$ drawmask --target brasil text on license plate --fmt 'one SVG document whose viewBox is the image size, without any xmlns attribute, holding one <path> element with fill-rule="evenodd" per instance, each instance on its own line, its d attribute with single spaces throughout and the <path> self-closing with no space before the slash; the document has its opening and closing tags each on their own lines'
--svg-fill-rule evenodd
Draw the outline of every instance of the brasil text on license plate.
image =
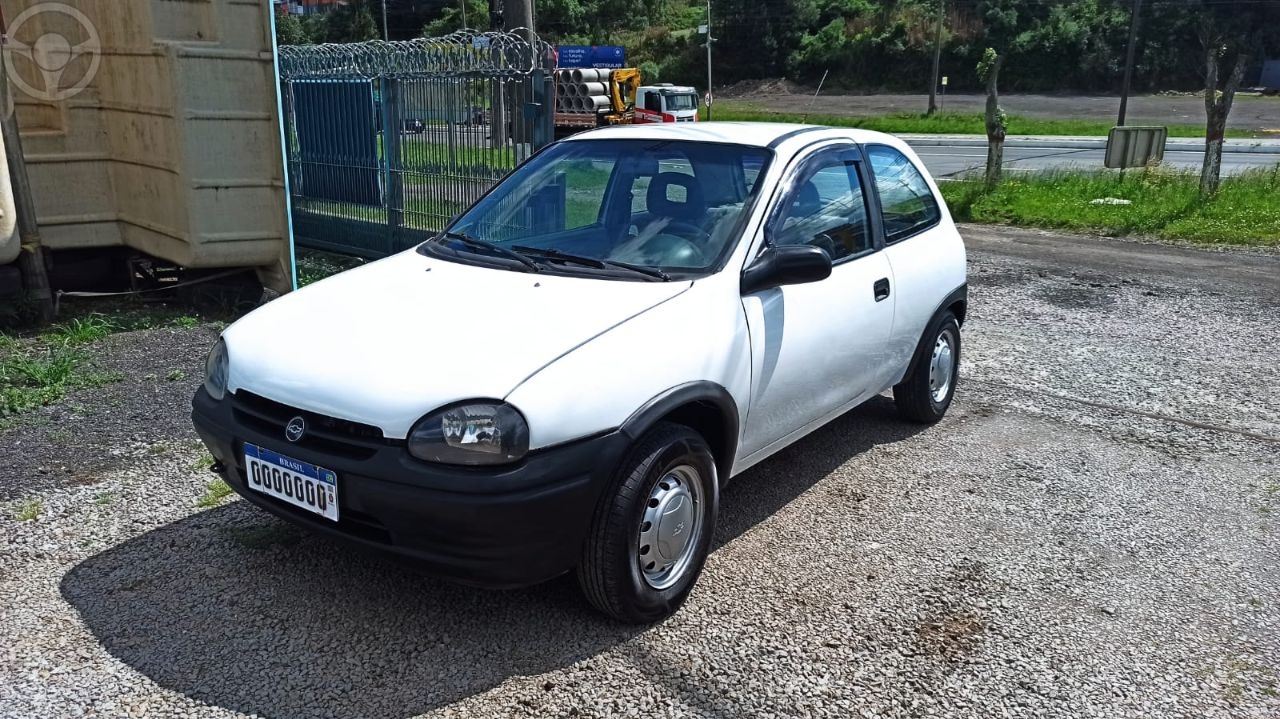
<svg viewBox="0 0 1280 719">
<path fill-rule="evenodd" d="M 302 461 L 287 457 L 268 449 L 245 443 L 244 448 L 248 486 L 252 489 L 312 512 L 334 521 L 338 521 L 337 478 L 334 472 Z"/>
</svg>

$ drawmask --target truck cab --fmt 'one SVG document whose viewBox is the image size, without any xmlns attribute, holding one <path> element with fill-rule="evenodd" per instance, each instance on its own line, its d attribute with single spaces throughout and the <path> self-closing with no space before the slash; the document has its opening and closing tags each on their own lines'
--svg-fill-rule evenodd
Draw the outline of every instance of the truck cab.
<svg viewBox="0 0 1280 719">
<path fill-rule="evenodd" d="M 695 122 L 698 118 L 699 99 L 696 89 L 688 86 L 676 86 L 669 83 L 638 87 L 634 112 L 634 124 L 646 123 Z"/>
</svg>

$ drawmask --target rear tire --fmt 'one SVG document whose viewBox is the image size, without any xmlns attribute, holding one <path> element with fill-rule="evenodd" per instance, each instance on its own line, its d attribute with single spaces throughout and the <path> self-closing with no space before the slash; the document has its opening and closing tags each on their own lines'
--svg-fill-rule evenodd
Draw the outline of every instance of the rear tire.
<svg viewBox="0 0 1280 719">
<path fill-rule="evenodd" d="M 952 312 L 947 311 L 935 318 L 924 335 L 913 368 L 904 380 L 893 388 L 894 399 L 901 415 L 907 420 L 931 425 L 941 420 L 951 404 L 959 378 L 959 365 L 961 354 L 961 335 L 958 320 Z"/>
<path fill-rule="evenodd" d="M 577 576 L 586 598 L 600 611 L 621 622 L 644 625 L 672 616 L 688 597 L 702 569 L 710 547 L 718 511 L 718 484 L 713 456 L 703 437 L 686 426 L 661 422 L 635 442 L 619 466 L 613 482 L 598 503 Z"/>
</svg>

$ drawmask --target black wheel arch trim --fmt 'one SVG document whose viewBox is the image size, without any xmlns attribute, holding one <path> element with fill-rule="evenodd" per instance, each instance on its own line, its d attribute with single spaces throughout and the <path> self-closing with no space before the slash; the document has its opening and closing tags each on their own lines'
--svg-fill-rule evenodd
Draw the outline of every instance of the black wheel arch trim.
<svg viewBox="0 0 1280 719">
<path fill-rule="evenodd" d="M 938 317 L 958 302 L 967 305 L 967 281 L 950 293 L 942 300 L 931 315 L 918 341 L 917 346 L 913 352 L 910 363 L 903 377 L 910 377 L 914 372 L 925 351 L 928 341 L 926 335 L 929 328 Z M 958 324 L 964 326 L 964 312 L 956 316 Z"/>
<path fill-rule="evenodd" d="M 682 384 L 667 390 L 652 398 L 633 413 L 620 427 L 620 431 L 634 442 L 658 422 L 674 412 L 689 405 L 706 404 L 715 409 L 720 418 L 722 435 L 718 447 L 714 437 L 704 437 L 709 445 L 718 450 L 715 460 L 719 483 L 723 486 L 727 481 L 735 459 L 739 436 L 740 420 L 736 402 L 727 389 L 716 383 L 708 381 L 695 381 Z"/>
</svg>

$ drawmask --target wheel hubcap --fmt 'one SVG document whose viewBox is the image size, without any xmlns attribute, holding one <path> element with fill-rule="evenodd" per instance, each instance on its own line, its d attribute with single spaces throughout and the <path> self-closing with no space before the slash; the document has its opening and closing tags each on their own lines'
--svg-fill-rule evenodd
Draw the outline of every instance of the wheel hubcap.
<svg viewBox="0 0 1280 719">
<path fill-rule="evenodd" d="M 641 522 L 637 550 L 637 560 L 646 583 L 658 590 L 669 588 L 678 582 L 689 567 L 702 532 L 702 515 L 699 491 L 699 472 L 692 467 L 684 464 L 669 471 L 654 486 L 645 507 Z"/>
<path fill-rule="evenodd" d="M 929 381 L 930 391 L 933 401 L 939 403 L 943 402 L 946 398 L 951 386 L 954 373 L 954 355 L 952 335 L 950 331 L 945 331 L 938 336 L 933 349 L 930 364 Z"/>
</svg>

